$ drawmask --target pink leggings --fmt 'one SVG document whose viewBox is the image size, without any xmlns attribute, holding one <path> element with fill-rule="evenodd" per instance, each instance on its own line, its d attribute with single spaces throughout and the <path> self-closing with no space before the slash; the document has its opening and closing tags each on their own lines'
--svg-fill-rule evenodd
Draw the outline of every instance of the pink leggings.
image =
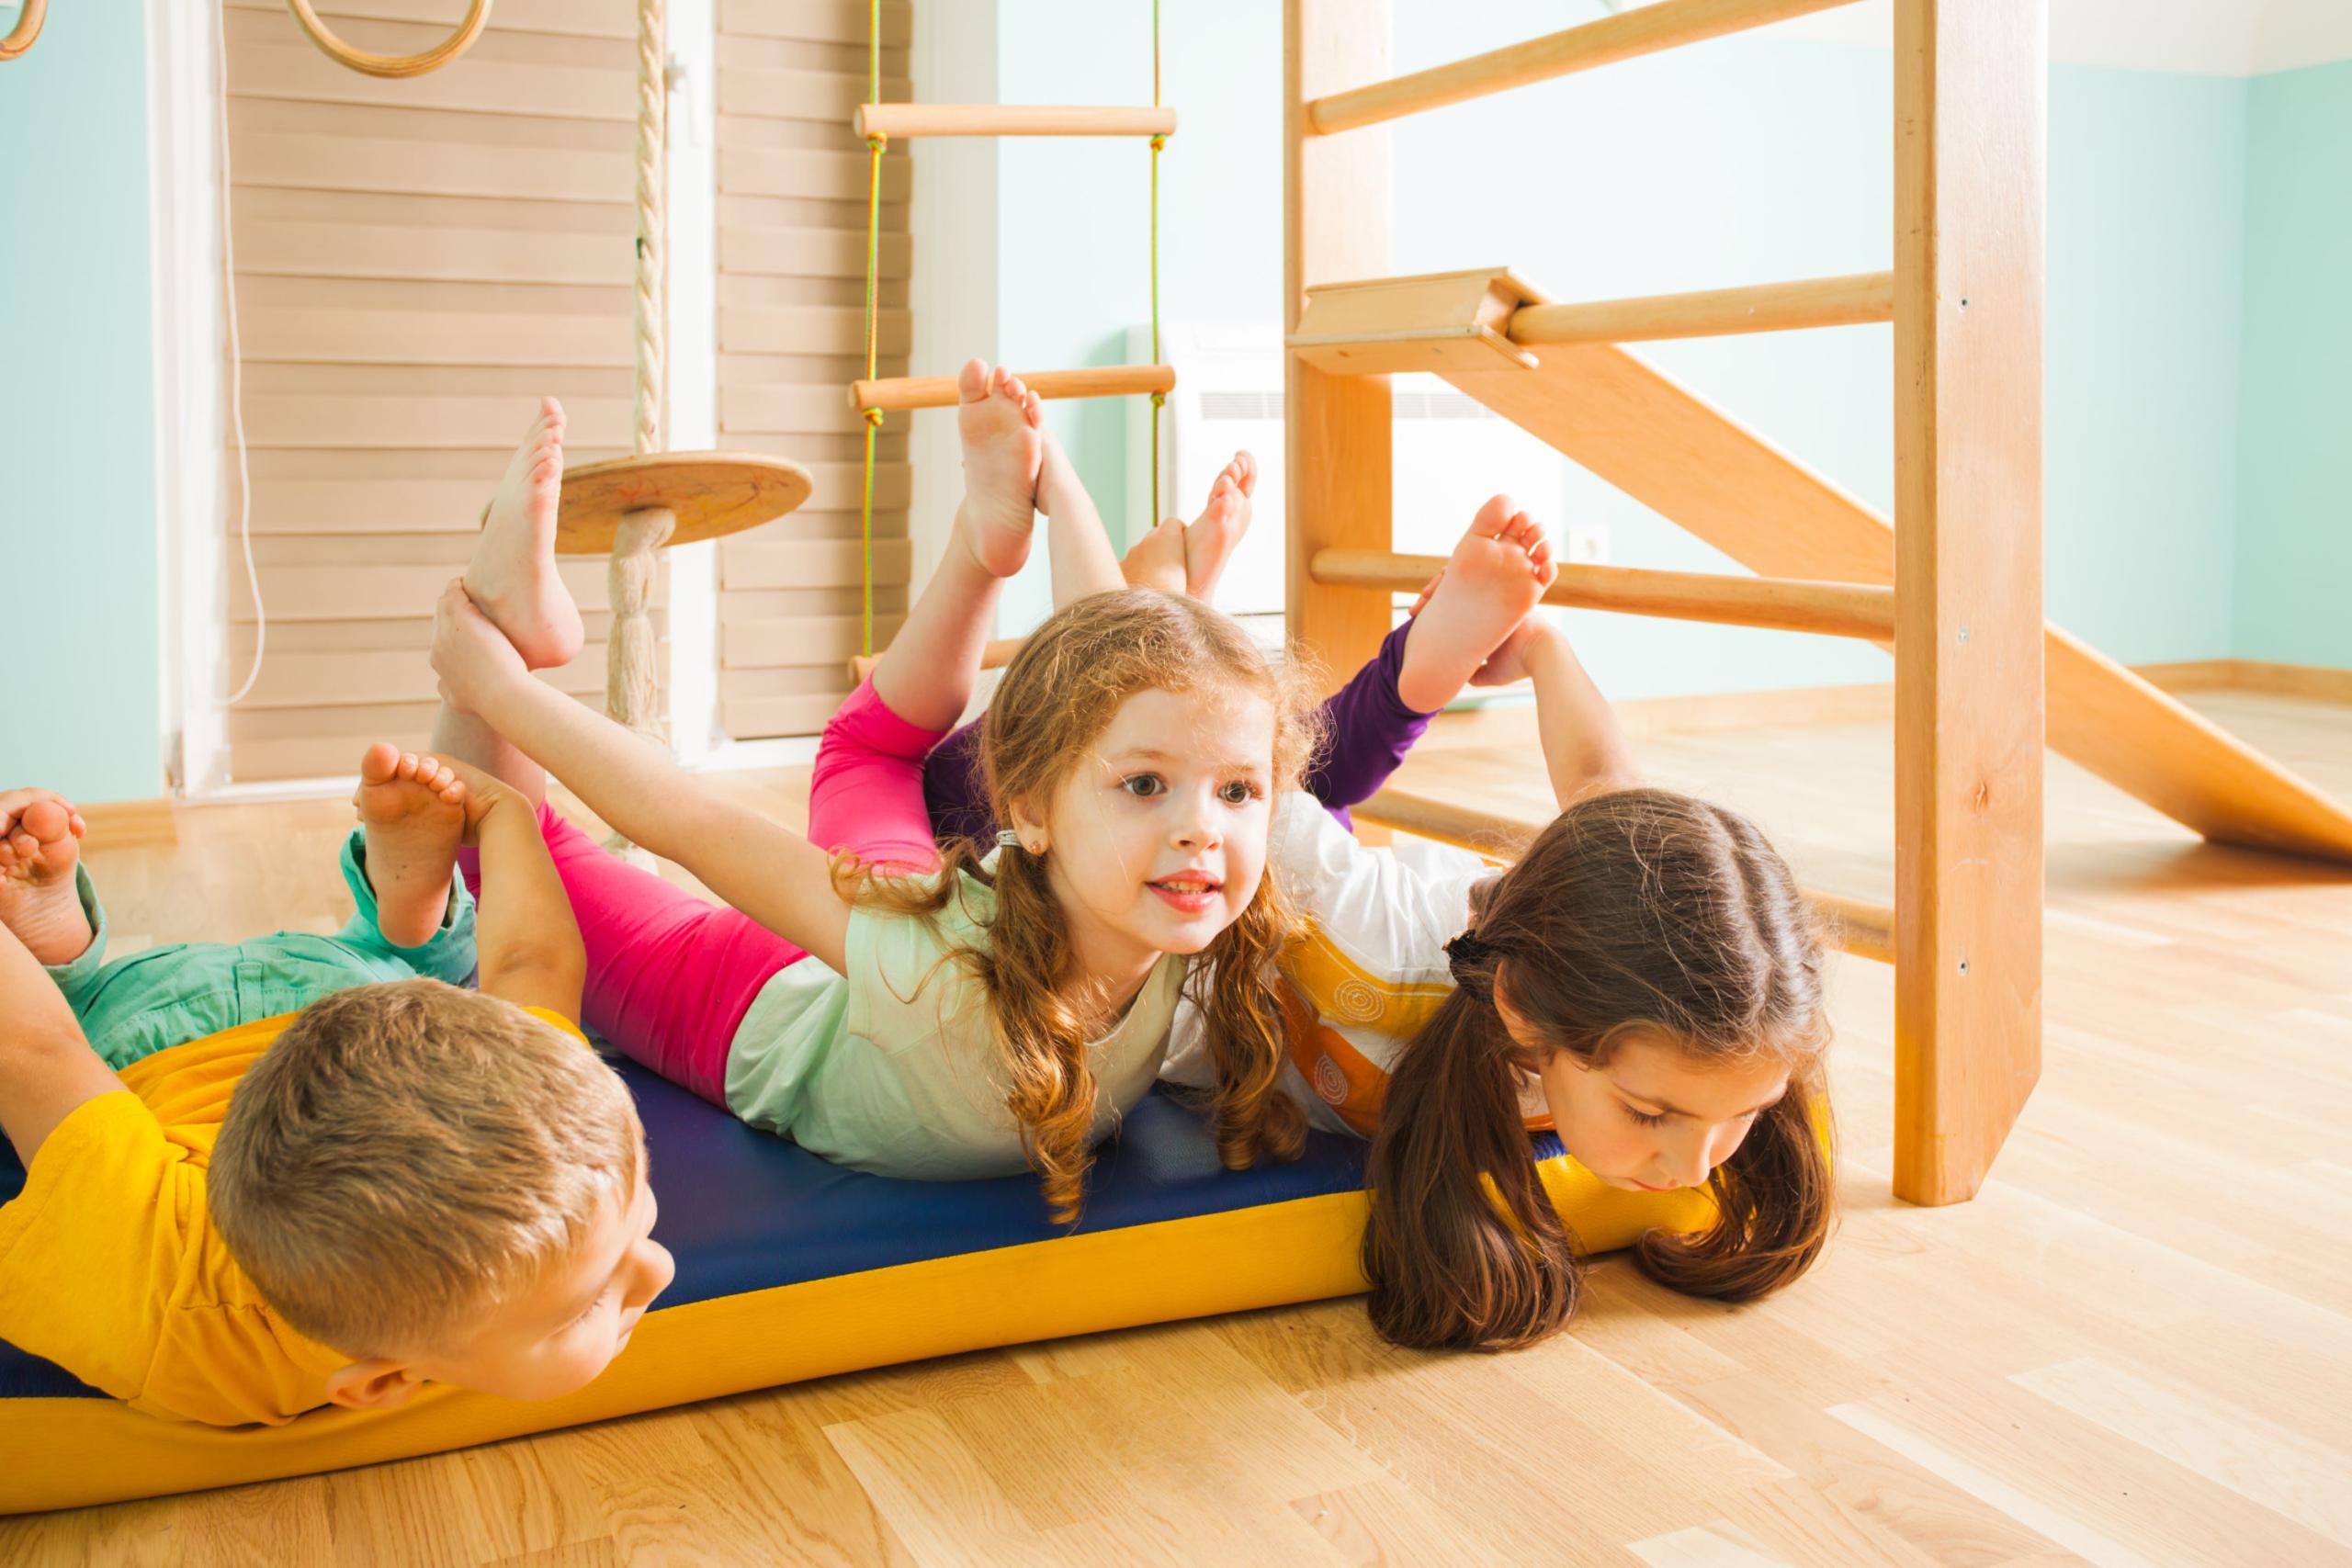
<svg viewBox="0 0 2352 1568">
<path fill-rule="evenodd" d="M 609 853 L 544 803 L 537 822 L 570 900 L 587 952 L 582 1021 L 591 1030 L 661 1076 L 723 1106 L 728 1054 L 741 1021 L 760 990 L 777 972 L 808 954 L 731 907 L 713 904 Z M 923 759 L 944 733 L 919 729 L 898 716 L 875 694 L 869 680 L 851 694 L 826 728 L 813 773 L 809 817 L 811 841 L 874 863 L 921 873 L 939 864 L 921 783 Z M 459 859 L 468 887 L 481 897 L 478 854 L 467 849 Z"/>
</svg>

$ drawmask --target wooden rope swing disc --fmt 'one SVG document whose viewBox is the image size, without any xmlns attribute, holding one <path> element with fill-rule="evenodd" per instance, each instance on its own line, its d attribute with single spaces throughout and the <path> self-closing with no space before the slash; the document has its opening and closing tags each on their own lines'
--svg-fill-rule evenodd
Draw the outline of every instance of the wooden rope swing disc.
<svg viewBox="0 0 2352 1568">
<path fill-rule="evenodd" d="M 405 79 L 427 74 L 451 62 L 471 46 L 489 20 L 492 0 L 471 0 L 469 11 L 453 34 L 438 45 L 411 56 L 383 55 L 356 49 L 334 35 L 316 15 L 311 0 L 287 0 L 293 15 L 314 44 L 333 60 L 351 70 L 379 78 Z"/>
<path fill-rule="evenodd" d="M 753 454 L 706 451 L 623 457 L 573 468 L 566 472 L 560 494 L 556 550 L 559 555 L 609 555 L 621 520 L 630 513 L 661 507 L 673 513 L 676 525 L 664 543 L 674 546 L 720 537 L 753 527 L 796 510 L 808 499 L 814 486 L 806 469 L 789 460 Z"/>
<path fill-rule="evenodd" d="M 0 38 L 0 62 L 15 60 L 28 51 L 37 39 L 42 28 L 48 0 L 23 0 L 21 11 L 15 26 L 5 38 Z"/>
</svg>

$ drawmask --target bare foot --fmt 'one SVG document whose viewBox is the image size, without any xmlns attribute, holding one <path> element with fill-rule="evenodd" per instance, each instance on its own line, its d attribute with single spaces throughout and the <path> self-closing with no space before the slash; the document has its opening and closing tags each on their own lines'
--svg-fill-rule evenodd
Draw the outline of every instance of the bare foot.
<svg viewBox="0 0 2352 1568">
<path fill-rule="evenodd" d="M 1241 450 L 1216 478 L 1202 513 L 1184 531 L 1186 592 L 1205 603 L 1212 600 L 1215 588 L 1227 562 L 1250 526 L 1258 470 L 1253 455 Z"/>
<path fill-rule="evenodd" d="M 959 422 L 967 490 L 959 513 L 973 557 L 989 575 L 1003 578 L 1016 573 L 1027 558 L 1035 521 L 1043 450 L 1041 403 L 1018 378 L 1000 367 L 992 371 L 984 361 L 974 359 L 967 363 L 958 376 Z"/>
<path fill-rule="evenodd" d="M 468 593 L 514 646 L 529 669 L 567 665 L 581 650 L 584 631 L 578 609 L 556 569 L 554 549 L 563 464 L 564 414 L 559 400 L 544 398 L 538 415 L 514 455 L 501 486 L 485 513 L 483 531 L 463 579 Z"/>
<path fill-rule="evenodd" d="M 0 920 L 43 965 L 67 964 L 86 951 L 94 933 L 81 902 L 75 878 L 80 837 L 87 828 L 71 803 L 47 790 L 27 789 L 0 793 Z"/>
<path fill-rule="evenodd" d="M 1508 497 L 1496 495 L 1481 508 L 1414 619 L 1398 679 L 1399 699 L 1417 711 L 1432 712 L 1451 702 L 1535 606 L 1558 572 L 1544 532 L 1524 512 L 1514 512 Z"/>
<path fill-rule="evenodd" d="M 465 824 L 466 787 L 454 771 L 432 756 L 403 752 L 381 741 L 364 753 L 354 803 L 366 833 L 366 873 L 378 900 L 378 928 L 388 942 L 399 948 L 424 946 L 440 928 L 447 909 L 458 851 Z"/>
<path fill-rule="evenodd" d="M 1129 586 L 1151 589 L 1172 595 L 1186 592 L 1186 526 L 1180 518 L 1169 518 L 1160 523 L 1130 547 L 1122 560 L 1122 573 Z"/>
</svg>

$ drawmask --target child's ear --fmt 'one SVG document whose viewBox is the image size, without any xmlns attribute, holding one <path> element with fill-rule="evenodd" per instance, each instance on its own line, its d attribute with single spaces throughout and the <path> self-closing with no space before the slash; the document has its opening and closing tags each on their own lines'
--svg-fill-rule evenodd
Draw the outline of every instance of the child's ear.
<svg viewBox="0 0 2352 1568">
<path fill-rule="evenodd" d="M 356 1410 L 393 1409 L 404 1404 L 426 1381 L 415 1369 L 413 1363 L 378 1358 L 347 1364 L 328 1375 L 325 1391 L 331 1404 Z"/>
<path fill-rule="evenodd" d="M 1031 812 L 1024 801 L 1007 802 L 1007 810 L 1013 830 L 1026 853 L 1042 856 L 1049 848 L 1049 835 L 1044 822 Z"/>
</svg>

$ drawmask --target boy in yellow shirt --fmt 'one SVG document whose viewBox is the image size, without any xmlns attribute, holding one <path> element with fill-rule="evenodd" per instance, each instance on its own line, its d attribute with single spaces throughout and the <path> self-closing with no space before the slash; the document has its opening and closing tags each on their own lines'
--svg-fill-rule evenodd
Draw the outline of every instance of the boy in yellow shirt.
<svg viewBox="0 0 2352 1568">
<path fill-rule="evenodd" d="M 104 963 L 105 917 L 78 853 L 84 825 L 69 803 L 43 790 L 0 792 L 0 1122 L 28 1172 L 22 1194 L 0 1209 L 0 1337 L 144 1411 L 211 1424 L 280 1423 L 319 1404 L 390 1408 L 430 1381 L 523 1399 L 552 1398 L 586 1384 L 617 1354 L 673 1267 L 658 1242 L 641 1132 L 629 1092 L 578 1033 L 583 949 L 529 803 L 474 770 L 378 745 L 367 753 L 344 865 L 359 913 L 334 939 L 288 932 L 238 944 L 189 944 Z M 460 842 L 476 846 L 496 900 L 480 918 L 453 870 Z M 480 991 L 454 987 L 479 964 Z"/>
</svg>

